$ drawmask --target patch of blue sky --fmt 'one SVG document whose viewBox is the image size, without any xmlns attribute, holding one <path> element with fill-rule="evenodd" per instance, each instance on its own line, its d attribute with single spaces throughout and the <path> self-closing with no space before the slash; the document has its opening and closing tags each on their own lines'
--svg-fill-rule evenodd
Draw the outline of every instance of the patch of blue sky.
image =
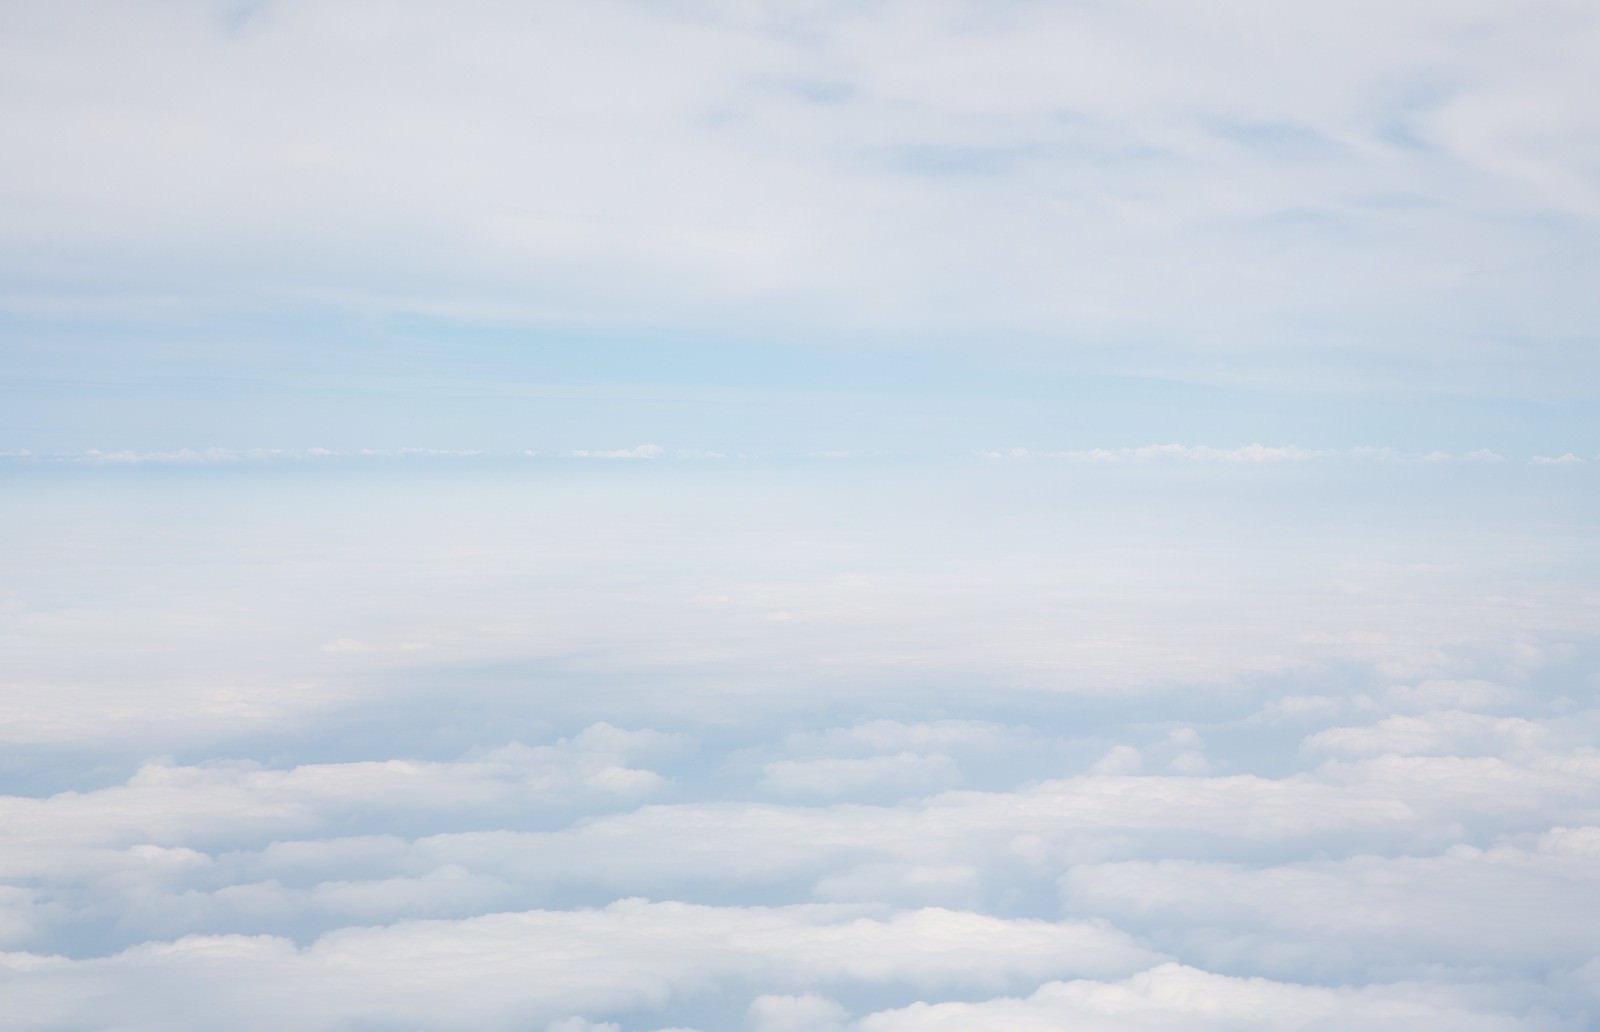
<svg viewBox="0 0 1600 1032">
<path fill-rule="evenodd" d="M 986 353 L 961 340 L 908 339 L 896 344 L 777 340 L 675 330 L 650 333 L 498 326 L 408 315 L 356 321 L 329 312 L 297 315 L 211 316 L 184 324 L 10 318 L 0 433 L 8 449 L 38 452 L 251 448 L 573 450 L 660 443 L 669 448 L 759 454 L 835 449 L 955 457 L 980 449 L 1129 447 L 1163 441 L 1236 447 L 1256 441 L 1314 448 L 1366 447 L 1458 451 L 1491 448 L 1533 453 L 1583 451 L 1595 437 L 1598 416 L 1585 394 L 1569 398 L 1497 396 L 1423 379 L 1428 371 L 1379 370 L 1361 356 L 1322 355 L 1326 370 L 1287 390 L 1280 378 L 1317 370 L 1307 357 L 1261 355 L 1216 377 L 1181 367 L 1170 374 L 1104 371 L 1095 357 L 1067 360 L 1018 345 Z M 1570 344 L 1570 358 L 1540 351 L 1547 373 L 1586 360 L 1587 342 Z M 1351 374 L 1392 379 L 1375 389 L 1338 383 Z M 1317 390 L 1317 375 L 1326 375 L 1333 388 Z"/>
</svg>

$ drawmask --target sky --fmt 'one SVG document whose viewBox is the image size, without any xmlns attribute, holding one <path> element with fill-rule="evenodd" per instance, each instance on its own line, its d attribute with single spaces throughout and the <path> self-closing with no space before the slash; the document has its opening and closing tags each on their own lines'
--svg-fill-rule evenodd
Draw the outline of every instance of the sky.
<svg viewBox="0 0 1600 1032">
<path fill-rule="evenodd" d="M 0 999 L 17 1030 L 408 1032 L 1136 1032 L 1277 1029 L 1583 1030 L 1600 1020 L 1600 181 L 1600 7 L 1578 0 L 1179 4 L 1061 0 L 75 1 L 0 4 L 0 701 Z"/>
</svg>

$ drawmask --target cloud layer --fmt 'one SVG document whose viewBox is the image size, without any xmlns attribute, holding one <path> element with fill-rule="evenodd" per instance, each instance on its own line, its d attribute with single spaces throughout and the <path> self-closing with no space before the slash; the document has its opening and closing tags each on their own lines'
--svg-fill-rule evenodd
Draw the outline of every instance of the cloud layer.
<svg viewBox="0 0 1600 1032">
<path fill-rule="evenodd" d="M 1600 1026 L 1600 548 L 1594 535 L 1600 282 L 1600 7 L 1584 0 L 1457 0 L 1068 4 L 1026 0 L 583 0 L 92 0 L 0 6 L 0 886 L 0 1025 L 23 1032 L 478 1032 L 1144 1032 L 1265 1028 L 1573 1032 Z"/>
<path fill-rule="evenodd" d="M 1600 756 L 1594 749 L 1592 543 L 1573 521 L 1585 484 L 1513 463 L 1134 462 L 971 463 L 938 470 L 728 465 L 553 464 L 523 472 L 426 464 L 394 481 L 384 465 L 328 480 L 318 467 L 64 465 L 17 509 L 6 587 L 6 788 L 0 802 L 0 964 L 10 1023 L 19 1029 L 270 1028 L 897 1030 L 955 1028 L 1581 1028 L 1594 1017 Z M 115 499 L 116 522 L 81 502 Z"/>
</svg>

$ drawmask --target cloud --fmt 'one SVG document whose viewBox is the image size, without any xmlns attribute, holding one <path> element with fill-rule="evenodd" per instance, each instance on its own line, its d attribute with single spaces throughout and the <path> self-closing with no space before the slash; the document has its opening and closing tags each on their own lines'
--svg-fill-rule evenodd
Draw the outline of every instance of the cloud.
<svg viewBox="0 0 1600 1032">
<path fill-rule="evenodd" d="M 1519 849 L 1517 836 L 1600 824 L 1593 788 L 1600 769 L 1590 750 L 1560 747 L 1560 740 L 1585 741 L 1575 726 L 1562 734 L 1506 739 L 1497 718 L 1464 721 L 1451 713 L 1426 715 L 1424 749 L 1446 755 L 1395 755 L 1393 743 L 1361 741 L 1356 757 L 1281 777 L 1207 775 L 1204 765 L 1172 775 L 1139 775 L 1131 763 L 1003 791 L 949 792 L 892 805 L 777 806 L 729 800 L 637 805 L 664 782 L 637 760 L 683 756 L 687 743 L 662 734 L 598 725 L 552 746 L 509 746 L 451 763 L 407 761 L 328 763 L 273 770 L 256 764 L 148 765 L 124 785 L 39 799 L 0 798 L 9 845 L 3 876 L 22 893 L 5 904 L 11 946 L 71 943 L 88 934 L 110 944 L 196 932 L 316 936 L 346 924 L 424 917 L 466 918 L 489 911 L 640 893 L 683 899 L 808 899 L 944 906 L 977 913 L 1041 898 L 1065 871 L 1080 879 L 1095 865 L 1182 860 L 1202 871 L 1308 855 L 1424 853 L 1497 836 Z M 1156 768 L 1198 753 L 1201 738 L 1181 727 L 1144 750 Z M 889 746 L 930 733 L 903 724 L 864 735 Z M 835 729 L 805 741 L 852 741 L 854 729 Z M 553 819 L 552 830 L 512 830 L 512 826 Z M 879 784 L 851 782 L 838 791 L 874 792 Z M 1455 754 L 1472 749 L 1506 752 L 1477 759 Z M 1179 912 L 1165 918 L 1175 928 L 1194 923 Z M 720 793 L 738 795 L 737 782 L 724 781 Z M 1534 926 L 1550 913 L 1529 911 Z"/>
<path fill-rule="evenodd" d="M 671 735 L 625 731 L 601 723 L 572 738 L 539 747 L 512 743 L 484 751 L 477 757 L 452 762 L 393 760 L 306 764 L 277 770 L 252 761 L 221 762 L 202 765 L 145 764 L 124 784 L 83 792 L 67 791 L 42 799 L 0 795 L 5 838 L 62 846 L 123 847 L 141 844 L 245 844 L 368 821 L 392 822 L 405 813 L 443 815 L 452 811 L 513 812 L 518 808 L 572 799 L 579 793 L 637 799 L 663 788 L 663 778 L 650 771 L 627 766 L 629 756 L 675 746 Z"/>
<path fill-rule="evenodd" d="M 809 993 L 802 995 L 762 995 L 752 1002 L 749 1009 L 749 1016 L 753 1024 L 753 1032 L 845 1032 L 846 1011 L 839 1003 L 826 997 Z"/>
<path fill-rule="evenodd" d="M 1539 723 L 1516 717 L 1493 717 L 1456 710 L 1437 710 L 1418 716 L 1391 715 L 1371 726 L 1333 728 L 1319 732 L 1306 739 L 1303 747 L 1313 753 L 1360 755 L 1402 754 L 1407 755 L 1503 755 L 1509 752 L 1537 748 L 1551 738 L 1550 728 Z"/>
<path fill-rule="evenodd" d="M 1180 456 L 1042 466 L 672 466 L 649 478 L 555 461 L 496 468 L 375 459 L 356 477 L 323 465 L 128 474 L 86 463 L 16 470 L 0 599 L 0 947 L 8 1021 L 23 1028 L 576 1028 L 883 1027 L 1258 1027 L 1286 1014 L 1318 1027 L 1592 1026 L 1597 785 L 1593 544 L 1572 484 L 1508 463 L 1463 464 L 1342 454 L 1309 460 Z"/>
<path fill-rule="evenodd" d="M 1020 448 L 1002 452 L 981 452 L 985 458 L 1022 460 L 1040 458 L 1092 463 L 1148 462 L 1159 460 L 1174 460 L 1194 462 L 1249 463 L 1299 462 L 1339 454 L 1331 451 L 1253 444 L 1232 448 L 1164 443 L 1136 447 L 1108 448 L 1053 452 L 1037 452 Z"/>
<path fill-rule="evenodd" d="M 1439 451 L 1416 453 L 1388 447 L 1356 447 L 1341 449 L 1316 449 L 1293 446 L 1269 446 L 1256 443 L 1232 448 L 1172 443 L 1162 443 L 1131 447 L 1103 448 L 1061 451 L 1040 451 L 1021 448 L 977 453 L 982 457 L 994 461 L 1035 459 L 1098 464 L 1143 463 L 1166 461 L 1231 464 L 1292 463 L 1336 459 L 1404 463 L 1497 463 L 1505 461 L 1504 456 L 1487 449 L 1458 453 Z M 1535 458 L 1534 462 L 1549 461 Z"/>
<path fill-rule="evenodd" d="M 1156 856 L 1244 862 L 1297 853 L 1436 850 L 1467 837 L 1517 834 L 1600 821 L 1591 793 L 1600 767 L 1582 750 L 1535 754 L 1524 766 L 1490 758 L 1388 756 L 1326 765 L 1315 773 L 1275 779 L 1247 776 L 1083 776 L 1005 792 L 951 792 L 914 803 L 812 807 L 729 802 L 660 804 L 589 819 L 555 832 L 478 830 L 427 834 L 412 841 L 364 838 L 288 841 L 276 815 L 259 818 L 258 853 L 234 854 L 218 872 L 238 881 L 332 882 L 453 868 L 544 894 L 556 887 L 677 895 L 744 890 L 862 898 L 863 886 L 921 885 L 910 893 L 975 904 L 1032 882 L 1046 884 L 1076 863 Z M 11 871 L 13 878 L 63 873 L 60 848 L 78 837 L 36 824 L 39 863 Z M 227 834 L 201 812 L 186 825 L 191 844 Z M 150 835 L 108 826 L 90 839 L 148 841 Z M 79 828 L 83 811 L 62 809 L 57 829 Z M 475 811 L 487 822 L 504 819 L 494 797 Z M 97 864 L 128 865 L 132 857 L 93 854 Z"/>
<path fill-rule="evenodd" d="M 412 1 L 330 15 L 304 3 L 277 2 L 242 16 L 215 5 L 98 4 L 91 19 L 47 9 L 6 15 L 11 77 L 0 125 L 21 155 L 0 177 L 13 311 L 53 314 L 90 303 L 127 313 L 291 301 L 354 313 L 420 313 L 449 320 L 745 331 L 772 325 L 893 337 L 930 330 L 968 335 L 972 348 L 1071 351 L 1104 368 L 1320 383 L 1375 374 L 1394 385 L 1419 366 L 1438 374 L 1429 388 L 1571 389 L 1533 350 L 1561 359 L 1595 316 L 1583 228 L 1600 208 L 1585 152 L 1598 127 L 1584 96 L 1597 21 L 1589 4 L 1546 0 L 1532 19 L 1520 3 L 1331 8 L 1245 3 L 1176 13 L 1137 3 L 1102 11 L 1047 5 L 994 8 L 967 0 L 843 9 L 810 3 L 778 12 L 716 2 L 685 11 L 607 5 L 535 12 L 474 0 L 448 14 Z M 1318 353 L 1324 361 L 1279 363 L 1284 353 Z"/>
<path fill-rule="evenodd" d="M 107 1010 L 90 985 L 116 991 L 116 1011 L 123 1022 L 162 1022 L 173 1028 L 208 1028 L 224 1013 L 232 1028 L 338 1029 L 360 1020 L 425 1028 L 494 1027 L 516 1022 L 569 1020 L 572 1014 L 659 1009 L 670 1000 L 759 985 L 780 996 L 813 986 L 942 985 L 989 989 L 1061 974 L 1113 974 L 1138 969 L 1158 959 L 1114 931 L 1092 923 L 1009 920 L 937 910 L 885 914 L 882 909 L 828 906 L 720 908 L 626 899 L 599 909 L 492 914 L 461 921 L 402 922 L 379 928 L 348 928 L 325 935 L 303 948 L 273 937 L 195 937 L 135 947 L 109 957 L 83 961 L 5 954 L 0 976 L 13 986 L 24 973 L 23 994 L 10 996 L 9 1018 L 18 1028 L 103 1026 Z M 776 1019 L 783 1006 L 770 1001 L 756 1012 Z M 299 987 L 294 994 L 280 991 L 285 979 Z"/>
<path fill-rule="evenodd" d="M 1570 969 L 1600 949 L 1600 936 L 1589 921 L 1564 917 L 1569 906 L 1595 893 L 1594 828 L 1547 831 L 1522 845 L 1503 840 L 1484 848 L 1459 844 L 1440 854 L 1416 856 L 1362 856 L 1261 867 L 1174 860 L 1124 862 L 1076 867 L 1061 877 L 1062 893 L 1071 912 L 1103 916 L 1126 928 L 1161 927 L 1164 947 L 1200 965 L 1246 964 L 1253 970 L 1281 978 L 1303 968 L 1307 957 L 1316 955 L 1323 979 L 1428 979 L 1430 964 L 1470 969 Z"/>
<path fill-rule="evenodd" d="M 1438 989 L 1411 985 L 1329 988 L 1219 975 L 1178 964 L 1165 964 L 1118 982 L 1077 981 L 1048 983 L 1030 996 L 971 1003 L 918 1004 L 869 1016 L 858 1025 L 861 1032 L 957 1032 L 984 1027 L 1018 1032 L 1145 1032 L 1263 1028 L 1330 1031 L 1354 1027 L 1401 1030 L 1442 1021 L 1451 1028 L 1486 1032 L 1565 1027 L 1557 1020 L 1529 1022 L 1523 1015 L 1496 1011 Z"/>
<path fill-rule="evenodd" d="M 1323 456 L 1326 452 L 1290 447 L 1270 447 L 1259 444 L 1252 444 L 1231 449 L 1173 444 L 1158 444 L 1134 448 L 1061 452 L 1059 457 L 1072 461 L 1104 462 L 1115 461 L 1148 461 L 1156 459 L 1176 459 L 1188 461 L 1242 463 L 1302 461 Z"/>
<path fill-rule="evenodd" d="M 188 448 L 166 451 L 138 451 L 126 449 L 109 452 L 93 449 L 65 457 L 69 460 L 93 464 L 117 465 L 168 464 L 182 465 L 315 459 L 333 457 L 337 453 L 321 448 L 294 450 L 261 448 L 255 449 L 235 449 L 212 447 L 203 449 Z"/>
<path fill-rule="evenodd" d="M 474 458 L 486 454 L 480 450 L 409 447 L 389 449 L 366 448 L 342 451 L 319 447 L 296 449 L 274 448 L 256 448 L 242 449 L 210 447 L 147 451 L 125 449 L 110 451 L 91 449 L 82 452 L 45 454 L 20 453 L 44 462 L 66 462 L 114 466 L 155 465 L 200 466 L 220 464 L 294 462 L 298 461 L 400 458 Z"/>
<path fill-rule="evenodd" d="M 20 492 L 4 600 L 8 647 L 0 706 L 0 740 L 54 750 L 97 741 L 125 765 L 194 747 L 216 735 L 322 734 L 347 717 L 367 732 L 432 739 L 467 721 L 516 725 L 499 742 L 581 727 L 606 711 L 693 721 L 734 708 L 745 716 L 839 708 L 795 727 L 896 720 L 908 726 L 952 719 L 1011 725 L 1011 716 L 966 706 L 966 684 L 1018 703 L 1035 692 L 1095 698 L 1161 696 L 1311 669 L 1382 669 L 1377 685 L 1468 678 L 1519 682 L 1541 668 L 1485 656 L 1498 647 L 1543 648 L 1555 664 L 1563 642 L 1585 642 L 1594 619 L 1582 578 L 1557 575 L 1588 547 L 1556 483 L 1525 491 L 1508 467 L 1474 467 L 1471 482 L 1429 483 L 1446 493 L 1397 496 L 1383 477 L 1356 486 L 1318 465 L 1292 493 L 1267 486 L 1296 463 L 1251 464 L 1267 477 L 1209 484 L 1204 505 L 1186 499 L 1182 481 L 1095 483 L 1093 491 L 1027 470 L 974 464 L 946 472 L 960 504 L 939 500 L 923 472 L 841 467 L 792 477 L 744 466 L 739 477 L 676 465 L 670 483 L 565 477 L 556 462 L 533 473 L 481 469 L 436 491 L 448 468 L 348 480 L 307 464 L 276 472 L 111 480 L 99 467 L 71 472 L 118 501 L 123 519 L 112 527 L 61 489 Z M 1050 732 L 992 747 L 933 739 L 880 750 L 951 756 L 972 784 L 995 784 L 1048 748 Z M 1461 493 L 1484 491 L 1541 512 L 1560 533 L 1531 533 L 1526 522 L 1467 513 Z M 587 686 L 542 702 L 515 679 L 481 673 L 524 662 Z M 753 763 L 865 755 L 825 743 Z M 430 756 L 449 759 L 474 743 L 464 730 Z M 858 709 L 867 685 L 883 709 Z M 1390 528 L 1351 540 L 1350 525 Z"/>
<path fill-rule="evenodd" d="M 603 3 L 95 1 L 0 7 L 0 264 L 6 364 L 21 454 L 6 453 L 0 612 L 0 982 L 8 1029 L 150 1029 L 885 1032 L 914 1029 L 1587 1028 L 1600 1021 L 1600 716 L 1593 706 L 1598 590 L 1581 407 L 1506 404 L 1595 393 L 1597 296 L 1594 67 L 1600 12 L 1579 0 L 1344 4 Z M 911 462 L 871 437 L 888 425 L 924 460 L 952 442 L 1043 442 L 962 463 Z M 783 426 L 783 462 L 699 462 L 767 449 Z M 404 430 L 363 438 L 379 410 Z"/>
<path fill-rule="evenodd" d="M 1138 774 L 1144 761 L 1140 751 L 1128 745 L 1120 745 L 1113 748 L 1090 768 L 1090 773 L 1098 775 L 1117 776 Z"/>
<path fill-rule="evenodd" d="M 580 450 L 569 453 L 571 457 L 580 458 L 628 459 L 649 459 L 658 458 L 666 452 L 661 446 L 653 444 L 644 444 L 635 447 L 610 450 Z"/>
</svg>

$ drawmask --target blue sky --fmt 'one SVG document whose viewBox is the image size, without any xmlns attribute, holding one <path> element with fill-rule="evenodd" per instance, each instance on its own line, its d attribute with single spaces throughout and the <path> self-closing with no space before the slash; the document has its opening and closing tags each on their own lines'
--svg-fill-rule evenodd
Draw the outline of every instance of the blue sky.
<svg viewBox="0 0 1600 1032">
<path fill-rule="evenodd" d="M 90 0 L 3 6 L 0 17 L 0 743 L 0 990 L 8 1029 L 356 1032 L 1022 1032 L 1365 1028 L 1572 1032 L 1600 1022 L 1600 537 L 1600 232 L 1600 7 L 1576 0 L 1303 4 L 899 1 Z"/>
<path fill-rule="evenodd" d="M 514 328 L 401 317 L 377 327 L 328 312 L 294 319 L 223 318 L 185 327 L 63 326 L 31 322 L 17 329 L 6 409 L 9 447 L 41 453 L 198 448 L 435 448 L 559 451 L 657 441 L 676 448 L 774 456 L 833 449 L 946 458 L 981 449 L 1114 447 L 1168 441 L 1238 445 L 1259 441 L 1319 447 L 1389 446 L 1416 450 L 1498 448 L 1520 455 L 1594 451 L 1596 407 L 1578 383 L 1554 384 L 1543 394 L 1464 390 L 1399 380 L 1359 390 L 1307 382 L 1288 387 L 1194 379 L 1104 368 L 1070 355 L 995 355 L 970 342 L 868 344 L 728 338 L 679 328 L 654 332 Z"/>
</svg>

